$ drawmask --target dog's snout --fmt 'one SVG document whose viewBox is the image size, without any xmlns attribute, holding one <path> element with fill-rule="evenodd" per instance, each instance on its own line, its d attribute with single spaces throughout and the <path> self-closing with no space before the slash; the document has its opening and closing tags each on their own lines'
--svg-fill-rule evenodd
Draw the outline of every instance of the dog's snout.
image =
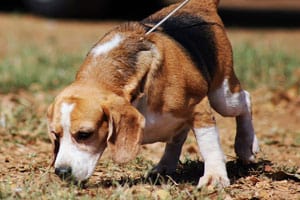
<svg viewBox="0 0 300 200">
<path fill-rule="evenodd" d="M 72 168 L 68 166 L 62 166 L 64 167 L 59 167 L 55 168 L 55 174 L 59 176 L 60 178 L 64 180 L 70 178 L 72 174 Z"/>
</svg>

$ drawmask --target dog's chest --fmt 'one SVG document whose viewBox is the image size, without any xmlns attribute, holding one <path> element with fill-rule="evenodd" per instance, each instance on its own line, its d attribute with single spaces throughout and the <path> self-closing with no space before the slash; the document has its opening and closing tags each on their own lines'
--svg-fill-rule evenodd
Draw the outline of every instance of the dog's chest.
<svg viewBox="0 0 300 200">
<path fill-rule="evenodd" d="M 165 114 L 159 114 L 151 112 L 147 112 L 143 114 L 146 120 L 146 124 L 144 132 L 143 142 L 144 144 L 158 142 L 167 142 L 171 140 L 174 136 L 178 134 L 179 130 L 181 130 L 181 129 L 183 125 L 183 119 L 176 118 L 170 114 L 169 113 Z"/>
<path fill-rule="evenodd" d="M 183 128 L 185 124 L 184 122 L 185 120 L 181 118 L 177 118 L 170 113 L 157 113 L 152 111 L 147 107 L 145 102 L 139 102 L 136 106 L 137 108 L 145 118 L 146 122 L 144 132 L 143 140 L 142 144 L 147 144 L 157 142 L 166 142 L 171 141 L 173 137 L 177 135 L 182 128 Z"/>
</svg>

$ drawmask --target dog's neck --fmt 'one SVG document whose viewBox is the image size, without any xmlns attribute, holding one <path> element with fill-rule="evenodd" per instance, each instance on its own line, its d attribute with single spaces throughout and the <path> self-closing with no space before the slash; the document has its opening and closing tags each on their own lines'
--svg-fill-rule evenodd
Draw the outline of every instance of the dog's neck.
<svg viewBox="0 0 300 200">
<path fill-rule="evenodd" d="M 117 30 L 124 28 L 126 30 L 122 32 L 113 31 L 100 40 L 90 51 L 76 76 L 76 81 L 85 82 L 94 82 L 97 86 L 113 92 L 120 96 L 124 96 L 130 103 L 140 96 L 143 92 L 148 73 L 155 58 L 153 46 L 150 42 L 143 37 L 142 31 L 130 30 L 130 25 L 126 23 L 126 27 L 118 27 Z M 132 30 L 136 25 L 137 24 L 132 24 Z"/>
</svg>

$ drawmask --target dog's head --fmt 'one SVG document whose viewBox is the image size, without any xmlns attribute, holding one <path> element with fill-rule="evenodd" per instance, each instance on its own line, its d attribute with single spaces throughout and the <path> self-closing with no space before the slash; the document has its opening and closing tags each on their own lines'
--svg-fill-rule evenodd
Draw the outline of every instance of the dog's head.
<svg viewBox="0 0 300 200">
<path fill-rule="evenodd" d="M 131 25 L 125 24 L 104 36 L 90 51 L 78 72 L 75 81 L 58 95 L 53 103 L 49 106 L 48 113 L 48 121 L 49 133 L 54 149 L 54 158 L 53 163 L 57 174 L 62 177 L 72 177 L 79 181 L 86 180 L 93 172 L 98 160 L 105 149 L 108 145 L 114 161 L 120 163 L 124 163 L 135 157 L 138 152 L 139 146 L 142 141 L 145 119 L 132 104 L 139 95 L 140 91 L 147 85 L 145 78 L 151 71 L 154 66 L 159 66 L 161 61 L 160 55 L 152 43 L 142 38 L 145 32 L 143 28 L 139 27 L 135 24 Z"/>
<path fill-rule="evenodd" d="M 83 87 L 80 85 L 72 84 L 63 91 L 48 108 L 48 123 L 49 135 L 53 144 L 54 156 L 53 164 L 55 168 L 55 173 L 64 179 L 71 178 L 77 181 L 82 181 L 88 179 L 92 174 L 99 158 L 107 146 L 111 149 L 113 159 L 120 164 L 128 161 L 134 157 L 138 152 L 142 137 L 142 133 L 144 126 L 144 118 L 139 112 L 122 98 L 104 92 L 92 87 Z"/>
</svg>

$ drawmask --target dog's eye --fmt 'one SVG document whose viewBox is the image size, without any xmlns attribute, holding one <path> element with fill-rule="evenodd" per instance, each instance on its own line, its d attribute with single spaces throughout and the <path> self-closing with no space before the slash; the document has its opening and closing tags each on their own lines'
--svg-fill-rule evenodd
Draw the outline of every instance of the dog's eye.
<svg viewBox="0 0 300 200">
<path fill-rule="evenodd" d="M 78 133 L 77 131 L 77 136 L 76 136 L 78 140 L 88 140 L 86 139 L 90 138 L 90 136 L 94 133 L 91 131 L 87 131 L 89 132 L 83 131 L 79 131 Z"/>
</svg>

